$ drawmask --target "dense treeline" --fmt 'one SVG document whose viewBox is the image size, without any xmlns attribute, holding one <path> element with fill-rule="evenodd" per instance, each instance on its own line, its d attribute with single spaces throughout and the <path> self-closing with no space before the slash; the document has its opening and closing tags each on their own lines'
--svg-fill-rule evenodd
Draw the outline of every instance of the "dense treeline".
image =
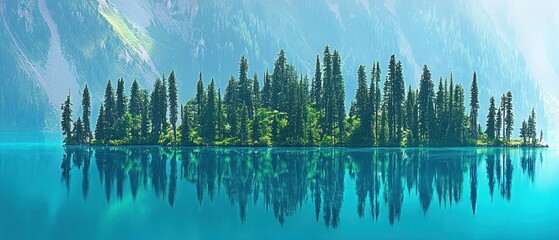
<svg viewBox="0 0 559 240">
<path fill-rule="evenodd" d="M 382 84 L 380 62 L 373 63 L 369 81 L 365 65 L 358 67 L 356 96 L 347 114 L 345 107 L 346 94 L 340 53 L 326 46 L 322 58 L 317 54 L 315 72 L 310 84 L 308 77 L 298 73 L 294 66 L 288 63 L 283 50 L 278 54 L 271 75 L 267 70 L 263 76 L 263 85 L 261 89 L 257 73 L 250 79 L 248 60 L 242 55 L 239 65 L 238 80 L 232 74 L 222 97 L 221 90 L 216 88 L 214 78 L 206 87 L 202 73 L 199 74 L 195 97 L 186 103 L 179 106 L 177 80 L 173 70 L 168 77 L 157 78 L 151 92 L 140 88 L 137 81 L 132 82 L 129 97 L 125 94 L 124 79 L 118 79 L 115 95 L 111 81 L 107 83 L 104 100 L 100 108 L 94 134 L 90 129 L 91 107 L 89 90 L 86 85 L 82 95 L 82 116 L 73 121 L 72 116 L 72 104 L 69 97 L 62 105 L 62 128 L 66 144 L 151 144 L 193 146 L 197 145 L 244 146 L 455 146 L 478 145 L 541 145 L 542 131 L 538 142 L 534 110 L 520 130 L 522 142 L 510 139 L 514 128 L 513 99 L 510 91 L 502 96 L 500 106 L 496 108 L 495 99 L 491 97 L 485 132 L 477 121 L 479 113 L 479 95 L 476 72 L 474 72 L 470 92 L 469 115 L 466 111 L 464 86 L 455 83 L 451 73 L 450 80 L 441 78 L 436 89 L 428 65 L 424 66 L 418 89 L 413 89 L 410 84 L 406 93 L 402 63 L 392 55 L 389 61 L 387 73 Z"/>
</svg>

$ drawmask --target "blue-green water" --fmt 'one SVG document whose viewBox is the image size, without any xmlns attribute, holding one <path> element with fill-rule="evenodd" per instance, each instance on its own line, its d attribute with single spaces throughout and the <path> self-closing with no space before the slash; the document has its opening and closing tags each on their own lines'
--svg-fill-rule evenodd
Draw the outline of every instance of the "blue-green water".
<svg viewBox="0 0 559 240">
<path fill-rule="evenodd" d="M 441 149 L 361 149 L 327 148 L 292 149 L 276 148 L 171 148 L 149 147 L 62 147 L 56 135 L 28 133 L 0 133 L 0 239 L 371 239 L 559 239 L 559 151 L 552 149 L 521 150 L 517 149 L 451 148 Z"/>
</svg>

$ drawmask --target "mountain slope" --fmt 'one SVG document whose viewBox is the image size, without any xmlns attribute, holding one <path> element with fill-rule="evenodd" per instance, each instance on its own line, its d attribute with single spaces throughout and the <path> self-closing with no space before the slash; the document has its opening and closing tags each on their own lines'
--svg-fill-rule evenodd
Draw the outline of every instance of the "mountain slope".
<svg viewBox="0 0 559 240">
<path fill-rule="evenodd" d="M 482 109 L 479 122 L 484 122 L 485 112 L 490 95 L 498 98 L 505 90 L 513 91 L 518 120 L 527 115 L 533 105 L 541 116 L 544 112 L 541 90 L 537 80 L 533 78 L 521 53 L 499 32 L 482 6 L 475 2 L 462 0 L 451 2 L 439 0 L 427 5 L 423 1 L 331 0 L 317 1 L 309 0 L 293 1 L 289 0 L 267 1 L 248 0 L 240 1 L 152 0 L 47 1 L 45 10 L 38 7 L 42 1 L 29 0 L 17 3 L 0 3 L 0 11 L 5 12 L 3 32 L 19 28 L 17 39 L 2 35 L 10 47 L 1 50 L 2 56 L 9 59 L 23 72 L 33 72 L 31 66 L 17 59 L 29 59 L 41 73 L 18 79 L 18 84 L 39 85 L 38 89 L 22 88 L 22 92 L 43 92 L 56 107 L 61 93 L 73 88 L 74 104 L 78 105 L 79 96 L 74 89 L 88 83 L 93 94 L 94 103 L 99 104 L 106 79 L 125 77 L 129 84 L 136 77 L 143 86 L 150 86 L 156 76 L 175 68 L 179 82 L 182 102 L 193 96 L 198 72 L 202 71 L 207 83 L 212 76 L 223 89 L 230 75 L 237 75 L 239 57 L 244 54 L 248 58 L 251 72 L 261 74 L 268 68 L 271 72 L 276 55 L 282 47 L 286 49 L 288 60 L 304 74 L 311 74 L 314 70 L 314 60 L 327 43 L 342 52 L 348 101 L 353 99 L 356 83 L 355 76 L 359 63 L 368 66 L 379 60 L 384 71 L 390 55 L 395 54 L 404 64 L 405 82 L 416 86 L 424 64 L 429 64 L 436 82 L 441 77 L 447 79 L 452 71 L 455 80 L 469 88 L 473 70 L 478 72 Z M 60 45 L 62 59 L 68 62 L 69 67 L 62 67 L 59 73 L 51 73 L 51 64 L 60 54 L 51 55 Z M 31 117 L 39 122 L 46 122 L 40 117 L 53 115 L 51 111 Z M 54 90 L 41 82 L 47 81 L 37 75 L 43 76 L 57 86 Z M 25 24 L 41 31 L 22 30 Z M 23 7 L 30 9 L 28 14 L 18 14 Z M 18 45 L 25 45 L 28 50 L 16 51 Z M 8 113 L 8 108 L 2 107 L 0 113 Z M 26 21 L 28 15 L 34 22 Z M 2 76 L 8 73 L 1 69 Z M 545 124 L 542 117 L 539 124 Z"/>
</svg>

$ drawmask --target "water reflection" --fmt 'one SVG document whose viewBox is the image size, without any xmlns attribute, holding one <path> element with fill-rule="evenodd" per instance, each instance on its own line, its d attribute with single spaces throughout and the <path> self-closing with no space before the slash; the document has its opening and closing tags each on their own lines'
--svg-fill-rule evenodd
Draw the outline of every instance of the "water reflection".
<svg viewBox="0 0 559 240">
<path fill-rule="evenodd" d="M 416 195 L 423 213 L 427 214 L 435 197 L 439 207 L 450 207 L 462 201 L 465 183 L 468 187 L 472 214 L 476 215 L 476 209 L 478 194 L 489 194 L 493 200 L 496 186 L 502 199 L 510 200 L 513 180 L 513 161 L 520 161 L 522 172 L 534 182 L 536 159 L 543 160 L 540 150 L 481 149 L 443 150 L 400 149 L 366 150 L 333 148 L 296 150 L 290 149 L 212 148 L 115 147 L 86 148 L 82 147 L 66 147 L 62 157 L 61 170 L 62 181 L 69 192 L 71 181 L 72 173 L 81 172 L 81 184 L 83 199 L 87 200 L 90 187 L 90 161 L 95 162 L 101 184 L 105 192 L 106 202 L 114 201 L 112 194 L 116 193 L 116 199 L 122 200 L 125 190 L 135 199 L 139 192 L 151 187 L 156 196 L 174 208 L 178 182 L 183 181 L 195 186 L 197 199 L 200 205 L 207 197 L 211 203 L 219 192 L 224 191 L 231 205 L 238 208 L 241 221 L 246 221 L 248 204 L 261 204 L 282 224 L 308 201 L 313 202 L 316 221 L 321 221 L 328 227 L 336 228 L 340 223 L 340 215 L 344 198 L 344 192 L 349 193 L 353 189 L 345 189 L 347 179 L 354 182 L 357 202 L 357 216 L 363 218 L 368 213 L 375 222 L 385 213 L 390 225 L 400 220 L 405 195 Z M 485 169 L 489 192 L 478 193 L 479 178 Z M 509 151 L 522 151 L 511 155 Z M 517 155 L 521 159 L 511 159 Z"/>
</svg>

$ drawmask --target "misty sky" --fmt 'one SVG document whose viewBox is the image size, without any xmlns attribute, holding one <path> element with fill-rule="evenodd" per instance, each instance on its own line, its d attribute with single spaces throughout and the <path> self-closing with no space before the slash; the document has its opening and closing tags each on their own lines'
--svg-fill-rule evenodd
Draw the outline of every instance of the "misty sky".
<svg viewBox="0 0 559 240">
<path fill-rule="evenodd" d="M 559 1 L 553 0 L 478 0 L 494 22 L 497 27 L 497 31 L 507 40 L 518 48 L 525 57 L 530 72 L 543 87 L 545 89 L 553 91 L 559 91 L 559 5 Z"/>
</svg>

